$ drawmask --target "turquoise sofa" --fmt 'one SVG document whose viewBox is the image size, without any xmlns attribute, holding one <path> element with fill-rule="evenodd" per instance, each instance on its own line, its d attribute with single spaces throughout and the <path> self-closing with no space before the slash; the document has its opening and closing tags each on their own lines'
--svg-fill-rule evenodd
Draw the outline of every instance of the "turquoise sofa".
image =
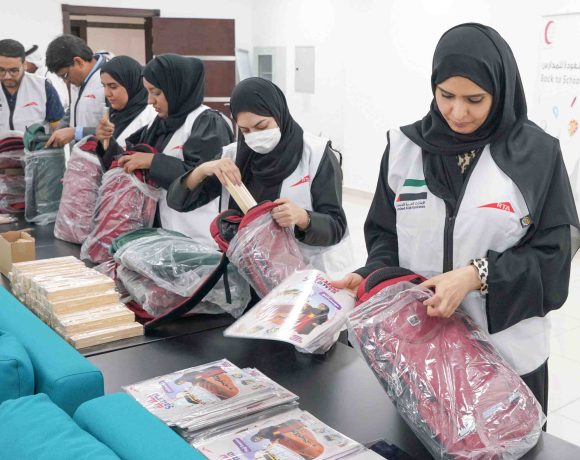
<svg viewBox="0 0 580 460">
<path fill-rule="evenodd" d="M 34 377 L 34 393 L 43 393 L 49 396 L 52 402 L 64 410 L 67 414 L 72 416 L 77 408 L 84 402 L 98 397 L 104 394 L 103 376 L 99 369 L 91 363 L 30 311 L 17 299 L 5 289 L 0 287 L 0 329 L 12 335 L 22 346 L 28 355 L 32 366 Z M 0 378 L 0 389 L 4 382 Z"/>
<path fill-rule="evenodd" d="M 116 393 L 85 402 L 78 408 L 72 418 L 56 405 L 44 393 L 5 401 L 0 406 L 0 458 L 5 459 L 34 460 L 164 460 L 202 460 L 206 458 L 128 395 L 123 393 Z"/>
</svg>

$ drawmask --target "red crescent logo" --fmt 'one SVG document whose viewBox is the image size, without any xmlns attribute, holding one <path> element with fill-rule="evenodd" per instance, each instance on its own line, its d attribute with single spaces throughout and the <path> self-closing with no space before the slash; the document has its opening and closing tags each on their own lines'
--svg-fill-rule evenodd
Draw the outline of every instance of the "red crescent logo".
<svg viewBox="0 0 580 460">
<path fill-rule="evenodd" d="M 545 43 L 549 45 L 553 43 L 548 38 L 550 28 L 554 22 L 555 21 L 552 20 L 548 21 L 545 27 L 544 33 L 544 37 Z"/>
</svg>

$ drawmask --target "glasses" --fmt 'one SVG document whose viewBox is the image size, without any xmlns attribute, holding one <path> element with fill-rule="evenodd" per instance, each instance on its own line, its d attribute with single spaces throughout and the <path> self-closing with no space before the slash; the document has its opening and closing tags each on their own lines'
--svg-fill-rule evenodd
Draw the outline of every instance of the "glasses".
<svg viewBox="0 0 580 460">
<path fill-rule="evenodd" d="M 0 77 L 4 77 L 7 73 L 11 76 L 14 77 L 18 76 L 20 72 L 22 69 L 22 67 L 18 68 L 12 68 L 8 69 L 0 68 Z"/>
<path fill-rule="evenodd" d="M 58 75 L 63 81 L 68 82 L 70 74 L 70 67 L 72 66 L 68 66 L 67 69 L 67 71 L 62 74 Z"/>
</svg>

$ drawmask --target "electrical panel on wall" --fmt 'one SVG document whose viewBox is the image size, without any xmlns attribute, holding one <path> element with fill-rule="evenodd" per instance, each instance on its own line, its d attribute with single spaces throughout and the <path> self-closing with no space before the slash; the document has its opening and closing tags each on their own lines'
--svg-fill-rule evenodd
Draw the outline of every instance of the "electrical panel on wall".
<svg viewBox="0 0 580 460">
<path fill-rule="evenodd" d="M 315 47 L 306 47 L 300 46 L 295 48 L 295 88 L 296 92 L 310 93 L 314 93 L 315 89 Z"/>
<path fill-rule="evenodd" d="M 254 57 L 253 66 L 255 75 L 273 82 L 285 92 L 286 70 L 286 49 L 283 47 L 254 47 Z"/>
</svg>

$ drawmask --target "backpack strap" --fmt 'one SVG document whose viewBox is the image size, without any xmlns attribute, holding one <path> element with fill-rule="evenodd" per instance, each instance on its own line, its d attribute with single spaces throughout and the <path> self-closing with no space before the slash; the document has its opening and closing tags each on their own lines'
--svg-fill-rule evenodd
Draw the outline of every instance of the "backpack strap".
<svg viewBox="0 0 580 460">
<path fill-rule="evenodd" d="M 357 291 L 357 306 L 369 299 L 386 287 L 391 286 L 400 282 L 407 281 L 417 285 L 422 283 L 426 278 L 402 267 L 384 267 L 374 271 L 361 282 Z"/>
<path fill-rule="evenodd" d="M 229 247 L 229 243 L 241 228 L 243 228 L 257 218 L 271 211 L 277 205 L 272 202 L 268 201 L 256 205 L 252 208 L 244 215 L 241 211 L 233 209 L 229 209 L 219 213 L 210 225 L 210 232 L 213 238 L 222 252 L 226 253 Z"/>
<path fill-rule="evenodd" d="M 239 210 L 229 209 L 218 214 L 210 224 L 210 232 L 219 249 L 225 254 L 229 247 L 229 243 L 236 234 L 241 221 L 242 221 L 243 215 Z"/>
<path fill-rule="evenodd" d="M 167 312 L 161 316 L 155 318 L 145 323 L 144 327 L 146 331 L 151 330 L 159 326 L 182 316 L 189 312 L 203 300 L 213 288 L 225 272 L 229 261 L 224 253 L 219 263 L 193 294 L 191 297 Z"/>
</svg>

